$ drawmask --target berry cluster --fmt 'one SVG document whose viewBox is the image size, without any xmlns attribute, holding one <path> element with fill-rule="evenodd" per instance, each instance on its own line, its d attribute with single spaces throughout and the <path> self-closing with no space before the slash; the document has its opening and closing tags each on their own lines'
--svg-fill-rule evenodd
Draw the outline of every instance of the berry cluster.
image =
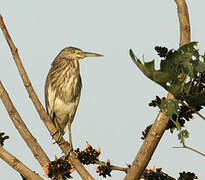
<svg viewBox="0 0 205 180">
<path fill-rule="evenodd" d="M 147 104 L 150 106 L 151 106 L 155 107 L 160 105 L 161 103 L 161 99 L 157 96 L 156 95 L 156 99 L 152 100 L 151 103 Z M 161 98 L 164 99 L 165 99 L 165 97 Z"/>
<path fill-rule="evenodd" d="M 198 178 L 194 173 L 188 172 L 183 172 L 178 174 L 180 174 L 180 178 L 179 176 L 178 180 L 191 180 L 198 179 Z"/>
<path fill-rule="evenodd" d="M 3 146 L 4 145 L 4 141 L 7 139 L 9 139 L 9 136 L 3 136 L 6 134 L 4 132 L 0 132 L 0 146 Z"/>
<path fill-rule="evenodd" d="M 152 124 L 148 126 L 147 126 L 145 130 L 143 132 L 142 130 L 142 135 L 141 139 L 144 140 L 148 134 L 150 129 L 151 129 L 152 125 Z"/>
<path fill-rule="evenodd" d="M 95 164 L 96 161 L 99 161 L 99 159 L 98 159 L 101 152 L 100 153 L 100 149 L 95 149 L 90 145 L 86 142 L 86 148 L 85 148 L 82 150 L 79 149 L 79 147 L 76 151 L 75 149 L 75 153 L 77 153 L 77 156 L 79 160 L 82 164 L 88 165 L 91 164 Z"/>
<path fill-rule="evenodd" d="M 106 177 L 107 176 L 111 177 L 111 174 L 110 174 L 112 170 L 111 168 L 110 161 L 109 159 L 105 165 L 101 165 L 96 168 L 96 172 L 100 175 L 98 176 L 103 176 L 105 179 Z"/>
<path fill-rule="evenodd" d="M 186 106 L 182 105 L 180 105 L 179 108 L 179 114 L 178 121 L 181 127 L 184 127 L 185 122 L 188 121 L 189 121 L 194 118 L 193 114 L 195 113 L 194 111 Z M 176 127 L 174 123 L 170 120 L 169 119 L 166 129 L 170 129 L 170 130 L 173 134 L 173 129 Z M 175 115 L 173 115 L 172 118 L 172 120 L 176 121 L 177 120 L 177 116 Z M 196 110 L 197 111 L 201 110 L 202 109 L 201 107 L 197 107 Z"/>
<path fill-rule="evenodd" d="M 176 179 L 163 172 L 162 173 L 162 168 L 157 168 L 155 169 L 151 169 L 145 170 L 145 172 L 143 174 L 145 180 L 175 180 Z M 187 180 L 191 180 L 198 179 L 198 178 L 194 173 L 188 172 L 183 172 L 178 174 L 180 174 L 180 177 L 176 180 Z"/>
<path fill-rule="evenodd" d="M 56 155 L 55 157 L 55 160 L 50 163 L 48 167 L 44 168 L 44 172 L 46 173 L 44 176 L 54 179 L 61 179 L 66 180 L 68 178 L 72 178 L 70 174 L 74 171 L 74 169 L 71 164 L 67 156 L 62 156 L 61 158 L 57 159 Z"/>
<path fill-rule="evenodd" d="M 160 170 L 162 170 L 162 168 L 156 168 L 156 170 L 151 170 L 153 169 L 147 170 L 143 173 L 143 175 L 145 180 L 175 180 L 175 179 L 169 176 Z"/>
<path fill-rule="evenodd" d="M 166 57 L 167 56 L 168 50 L 166 47 L 156 46 L 155 45 L 155 49 L 160 57 Z"/>
<path fill-rule="evenodd" d="M 62 157 L 58 159 L 59 158 L 55 157 L 55 160 L 50 163 L 48 167 L 44 168 L 45 173 L 47 173 L 44 176 L 52 178 L 58 180 L 56 179 L 61 179 L 65 180 L 68 178 L 72 178 L 71 175 L 71 174 L 74 170 L 69 160 L 69 156 L 62 156 Z M 99 161 L 100 149 L 95 149 L 86 142 L 86 147 L 82 150 L 78 149 L 74 151 L 74 152 L 81 163 L 87 165 L 96 163 L 96 161 Z M 110 173 L 105 167 L 104 169 L 100 166 L 99 165 L 99 170 L 102 174 L 103 176 L 107 174 L 108 175 L 110 175 Z M 108 167 L 108 164 L 107 165 Z"/>
</svg>

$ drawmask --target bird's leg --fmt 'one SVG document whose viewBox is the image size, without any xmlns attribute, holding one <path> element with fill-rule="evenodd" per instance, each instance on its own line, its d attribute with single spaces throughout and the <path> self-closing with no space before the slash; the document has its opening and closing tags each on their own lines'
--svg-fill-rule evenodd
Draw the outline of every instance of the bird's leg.
<svg viewBox="0 0 205 180">
<path fill-rule="evenodd" d="M 68 124 L 69 138 L 69 149 L 67 154 L 69 157 L 69 155 L 72 151 L 77 159 L 78 155 L 75 151 L 73 151 L 72 139 L 72 137 L 71 133 L 72 135 L 71 130 L 71 123 L 73 122 L 69 121 L 68 120 Z"/>
<path fill-rule="evenodd" d="M 69 138 L 69 149 L 67 155 L 69 155 L 71 151 L 73 151 L 72 139 L 71 130 L 71 122 L 72 121 L 68 120 L 68 124 Z"/>
<path fill-rule="evenodd" d="M 56 128 L 57 128 L 56 133 L 55 131 L 52 135 L 53 138 L 55 134 L 59 133 L 57 140 L 52 144 L 58 143 L 59 144 L 63 136 L 62 136 L 58 122 L 56 116 L 53 121 Z"/>
</svg>

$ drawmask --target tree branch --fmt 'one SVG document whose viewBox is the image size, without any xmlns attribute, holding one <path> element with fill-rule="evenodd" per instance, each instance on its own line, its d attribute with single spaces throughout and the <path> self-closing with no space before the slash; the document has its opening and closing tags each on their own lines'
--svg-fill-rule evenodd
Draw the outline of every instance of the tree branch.
<svg viewBox="0 0 205 180">
<path fill-rule="evenodd" d="M 188 9 L 186 4 L 185 0 L 175 0 L 175 2 L 177 5 L 177 10 L 179 19 L 180 29 L 180 41 L 179 46 L 183 46 L 185 44 L 190 42 L 191 38 L 191 29 L 190 25 Z"/>
<path fill-rule="evenodd" d="M 132 164 L 131 168 L 128 169 L 128 172 L 126 176 L 125 175 L 125 180 L 135 180 L 140 179 L 152 156 L 163 134 L 167 125 L 169 119 L 166 115 L 161 112 L 160 112 L 157 117 L 149 132 L 140 149 Z"/>
<path fill-rule="evenodd" d="M 128 172 L 124 179 L 127 180 L 136 180 L 140 179 L 140 178 L 148 164 L 151 159 L 152 156 L 167 126 L 169 118 L 164 114 L 160 112 L 155 120 L 155 121 L 150 130 L 144 142 L 134 160 L 132 164 L 131 168 L 128 169 Z M 185 0 L 175 0 L 176 3 L 178 8 L 178 14 L 180 25 L 180 46 L 184 45 L 190 41 L 190 25 L 189 20 L 188 11 Z M 167 97 L 169 99 L 176 99 L 169 93 Z"/>
<path fill-rule="evenodd" d="M 126 173 L 128 169 L 129 168 L 124 168 L 119 166 L 111 165 L 110 164 L 110 168 L 113 170 L 122 171 Z M 95 161 L 95 165 L 96 164 L 103 166 L 108 166 L 106 165 L 108 164 L 103 161 Z"/>
<path fill-rule="evenodd" d="M 0 80 L 0 97 L 8 113 L 14 124 L 16 128 L 19 132 L 22 137 L 32 152 L 34 156 L 38 161 L 41 165 L 42 167 L 46 167 L 50 162 L 50 161 L 46 154 L 41 147 L 34 137 L 32 135 L 28 129 L 25 124 L 22 120 L 19 114 L 13 104 L 2 84 Z"/>
<path fill-rule="evenodd" d="M 24 68 L 18 53 L 17 49 L 14 44 L 8 32 L 4 22 L 3 19 L 3 18 L 0 14 L 0 26 L 3 32 L 9 46 L 15 62 L 26 89 L 40 117 L 46 126 L 52 136 L 57 130 L 54 125 L 53 123 L 48 116 L 44 108 L 38 98 L 34 90 L 30 81 Z M 83 179 L 87 180 L 91 180 L 94 179 L 82 165 L 79 160 L 75 158 L 75 156 L 73 152 L 71 152 L 70 156 L 70 160 L 72 164 Z M 66 154 L 68 153 L 69 147 L 67 142 L 62 138 L 61 143 L 60 141 L 59 145 L 62 151 Z M 54 138 L 57 142 L 58 136 L 58 134 L 57 133 L 54 137 Z"/>
<path fill-rule="evenodd" d="M 15 157 L 8 152 L 1 146 L 0 147 L 0 157 L 6 162 L 14 169 L 24 176 L 26 178 L 30 180 L 43 180 L 39 175 L 35 173 L 27 167 L 20 161 Z"/>
</svg>

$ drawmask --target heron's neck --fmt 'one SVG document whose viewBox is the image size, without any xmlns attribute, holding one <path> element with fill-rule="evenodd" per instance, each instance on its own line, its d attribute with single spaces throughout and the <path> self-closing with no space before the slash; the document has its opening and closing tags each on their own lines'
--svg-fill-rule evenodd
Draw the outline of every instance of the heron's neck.
<svg viewBox="0 0 205 180">
<path fill-rule="evenodd" d="M 51 84 L 57 88 L 58 88 L 62 89 L 64 85 L 65 85 L 71 82 L 76 82 L 77 84 L 77 79 L 78 79 L 80 75 L 79 64 L 78 60 L 72 59 L 55 59 L 53 63 L 52 62 L 52 67 L 50 71 L 50 79 L 52 83 Z"/>
<path fill-rule="evenodd" d="M 79 73 L 79 64 L 78 60 L 74 59 L 61 58 L 57 58 L 57 60 L 56 58 L 52 64 L 52 68 L 56 70 L 56 71 L 67 70 L 74 73 Z"/>
</svg>

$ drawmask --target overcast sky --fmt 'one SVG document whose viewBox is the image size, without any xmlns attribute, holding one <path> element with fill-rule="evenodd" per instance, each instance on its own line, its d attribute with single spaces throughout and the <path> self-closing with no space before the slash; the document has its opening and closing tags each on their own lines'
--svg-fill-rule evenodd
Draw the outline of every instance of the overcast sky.
<svg viewBox="0 0 205 180">
<path fill-rule="evenodd" d="M 130 47 L 140 59 L 143 55 L 145 60 L 159 59 L 154 49 L 155 45 L 165 46 L 169 48 L 178 48 L 179 40 L 179 27 L 176 6 L 173 0 L 143 1 L 131 0 L 127 1 L 107 0 L 100 1 L 96 0 L 77 0 L 73 1 L 69 0 L 19 1 L 1 0 L 0 10 L 11 36 L 17 47 L 24 66 L 35 90 L 44 106 L 44 83 L 51 64 L 54 59 L 61 49 L 70 46 L 81 48 L 83 50 L 103 54 L 104 58 L 87 58 L 80 61 L 83 85 L 80 102 L 77 112 L 72 125 L 73 141 L 74 148 L 83 148 L 87 140 L 95 148 L 100 147 L 102 152 L 100 159 L 105 161 L 109 158 L 112 164 L 124 167 L 126 162 L 131 164 L 143 141 L 140 138 L 143 130 L 153 122 L 159 110 L 147 105 L 157 95 L 161 97 L 166 96 L 167 92 L 162 88 L 144 76 L 131 60 L 128 54 Z M 40 119 L 25 89 L 2 33 L 0 33 L 0 78 L 22 118 L 26 124 L 48 155 L 50 160 L 54 160 L 54 155 L 61 156 L 61 151 L 58 146 L 54 145 L 48 131 Z M 147 168 L 154 166 L 163 168 L 163 171 L 176 178 L 178 177 L 178 172 L 187 171 L 193 172 L 201 179 L 205 179 L 204 164 L 204 157 L 188 150 L 171 148 L 180 145 L 177 139 L 177 134 L 166 131 L 157 148 Z M 1 101 L 0 103 L 1 126 L 0 130 L 9 135 L 10 139 L 5 142 L 4 148 L 15 156 L 31 169 L 39 173 L 42 177 L 43 173 L 42 169 L 18 133 L 11 121 Z M 205 30 L 204 17 L 205 0 L 193 1 L 187 0 L 189 9 L 192 32 L 192 41 L 199 41 L 199 48 L 202 55 L 204 53 L 205 41 L 204 34 Z M 186 123 L 186 127 L 190 132 L 190 138 L 186 141 L 187 145 L 205 153 L 204 133 L 203 129 L 205 121 L 197 117 L 190 122 Z M 7 165 L 4 161 L 0 160 L 1 177 L 6 180 L 13 179 L 20 179 L 19 174 Z M 111 179 L 123 179 L 125 173 L 113 171 Z M 95 173 L 96 166 L 86 167 L 96 179 L 104 179 Z M 72 177 L 79 179 L 79 175 L 75 172 Z M 64 137 L 68 140 L 68 132 Z"/>
</svg>

